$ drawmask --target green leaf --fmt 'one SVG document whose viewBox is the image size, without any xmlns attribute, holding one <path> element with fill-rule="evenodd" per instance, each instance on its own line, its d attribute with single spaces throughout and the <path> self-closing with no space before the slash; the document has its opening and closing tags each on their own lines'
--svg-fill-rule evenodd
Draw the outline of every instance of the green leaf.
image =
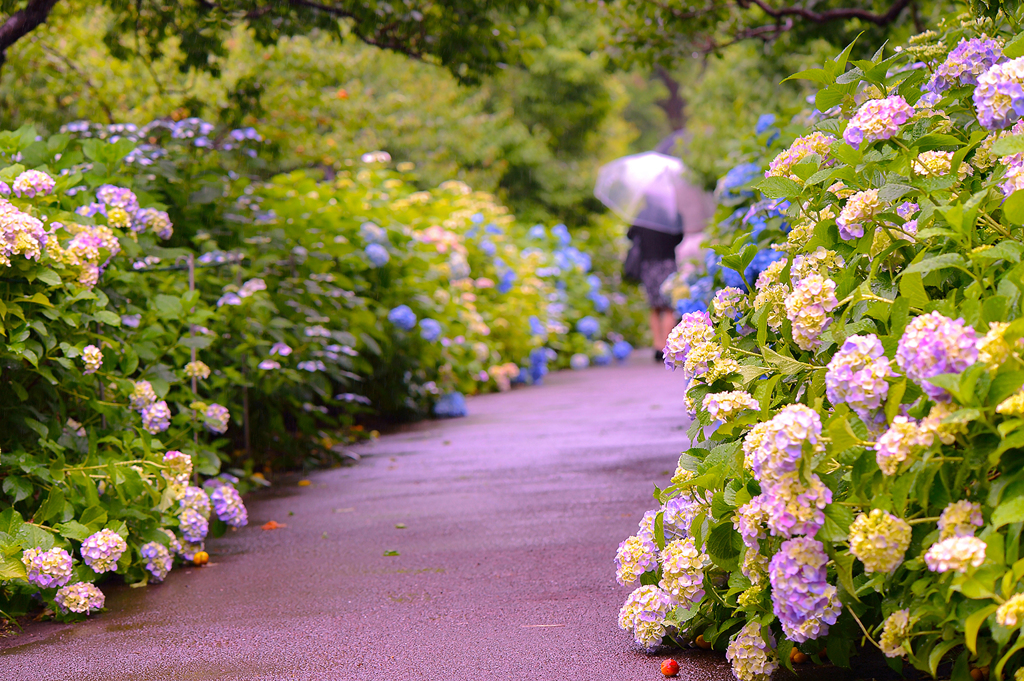
<svg viewBox="0 0 1024 681">
<path fill-rule="evenodd" d="M 934 271 L 952 267 L 961 268 L 965 267 L 967 263 L 960 254 L 952 253 L 948 253 L 926 258 L 911 265 L 904 271 L 904 275 L 914 273 L 923 274 Z"/>
<path fill-rule="evenodd" d="M 997 139 L 991 146 L 990 150 L 991 156 L 1006 156 L 1024 152 L 1024 135 L 1011 135 Z"/>
<path fill-rule="evenodd" d="M 786 82 L 790 80 L 808 80 L 820 84 L 827 84 L 833 81 L 824 69 L 818 68 L 812 68 L 793 74 L 780 82 Z"/>
<path fill-rule="evenodd" d="M 928 658 L 929 671 L 934 678 L 937 673 L 937 669 L 944 656 L 952 649 L 961 644 L 959 638 L 948 641 L 939 641 L 931 651 Z"/>
<path fill-rule="evenodd" d="M 832 441 L 832 453 L 837 454 L 860 444 L 860 439 L 854 433 L 848 421 L 845 417 L 836 417 L 829 425 L 828 430 L 828 434 Z"/>
<path fill-rule="evenodd" d="M 726 521 L 715 526 L 708 535 L 706 546 L 707 553 L 718 566 L 726 570 L 735 569 L 739 552 L 733 541 L 733 535 L 737 533 L 733 528 L 731 521 Z"/>
<path fill-rule="evenodd" d="M 1004 217 L 1013 224 L 1018 225 L 1024 224 L 1024 191 L 1019 190 L 1015 192 L 1006 199 L 1002 207 Z"/>
<path fill-rule="evenodd" d="M 978 633 L 981 626 L 990 614 L 996 611 L 998 607 L 997 603 L 984 607 L 968 616 L 965 621 L 964 630 L 967 648 L 973 653 L 977 653 L 976 645 Z"/>
<path fill-rule="evenodd" d="M 912 307 L 923 308 L 929 303 L 929 298 L 924 288 L 923 280 L 920 274 L 914 273 L 908 275 L 905 271 L 900 279 L 899 287 L 902 295 L 906 297 Z"/>
<path fill-rule="evenodd" d="M 1024 521 L 1024 495 L 1003 501 L 992 513 L 991 525 L 994 530 L 1008 524 Z"/>
<path fill-rule="evenodd" d="M 1002 50 L 1003 55 L 1008 59 L 1015 59 L 1024 55 L 1024 31 L 1013 38 L 1005 44 Z"/>
<path fill-rule="evenodd" d="M 775 199 L 780 198 L 792 198 L 800 195 L 802 191 L 802 187 L 796 182 L 787 178 L 777 177 L 767 177 L 754 187 L 760 190 L 766 197 Z"/>
<path fill-rule="evenodd" d="M 40 524 L 44 524 L 48 521 L 54 518 L 62 518 L 65 505 L 65 497 L 63 491 L 56 487 L 52 487 L 46 499 L 36 512 L 33 518 L 33 522 Z"/>
<path fill-rule="evenodd" d="M 10 475 L 3 480 L 3 492 L 13 499 L 13 504 L 29 497 L 34 491 L 34 487 L 31 482 L 22 477 L 13 475 Z"/>
<path fill-rule="evenodd" d="M 68 539 L 74 539 L 78 541 L 85 541 L 93 532 L 87 527 L 81 523 L 74 520 L 58 525 L 54 527 L 62 536 Z"/>
<path fill-rule="evenodd" d="M 824 523 L 822 527 L 818 532 L 816 536 L 819 540 L 826 542 L 837 542 L 844 541 L 847 537 L 849 532 L 849 528 L 853 521 L 853 513 L 846 507 L 832 502 L 824 510 Z"/>
<path fill-rule="evenodd" d="M 7 556 L 0 554 L 0 581 L 21 580 L 27 580 L 27 575 L 25 567 L 19 558 L 12 556 Z"/>
<path fill-rule="evenodd" d="M 791 358 L 782 355 L 766 347 L 762 347 L 762 355 L 767 363 L 778 370 L 784 376 L 794 375 L 808 369 L 813 369 L 814 367 Z"/>
<path fill-rule="evenodd" d="M 92 315 L 95 320 L 101 323 L 116 327 L 121 326 L 121 320 L 119 316 L 113 312 L 106 310 L 103 310 L 96 312 Z"/>
<path fill-rule="evenodd" d="M 832 544 L 826 544 L 829 557 L 833 560 L 836 566 L 838 580 L 843 588 L 853 598 L 859 602 L 852 576 L 852 571 L 855 559 L 853 555 L 847 552 L 837 552 Z"/>
<path fill-rule="evenodd" d="M 890 183 L 882 187 L 878 193 L 878 197 L 881 201 L 888 202 L 894 202 L 909 192 L 916 191 L 914 187 L 895 183 Z"/>
<path fill-rule="evenodd" d="M 918 148 L 922 151 L 934 150 L 940 148 L 953 147 L 955 148 L 963 146 L 963 141 L 954 136 L 945 134 L 927 134 L 918 139 L 914 142 L 914 146 Z"/>
</svg>

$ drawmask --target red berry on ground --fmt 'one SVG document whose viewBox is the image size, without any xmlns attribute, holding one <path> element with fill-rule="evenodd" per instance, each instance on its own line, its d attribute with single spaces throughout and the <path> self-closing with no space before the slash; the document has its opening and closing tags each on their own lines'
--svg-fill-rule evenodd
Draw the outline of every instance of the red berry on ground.
<svg viewBox="0 0 1024 681">
<path fill-rule="evenodd" d="M 673 677 L 677 675 L 680 669 L 679 664 L 673 659 L 666 659 L 661 666 L 661 672 L 666 677 Z"/>
</svg>

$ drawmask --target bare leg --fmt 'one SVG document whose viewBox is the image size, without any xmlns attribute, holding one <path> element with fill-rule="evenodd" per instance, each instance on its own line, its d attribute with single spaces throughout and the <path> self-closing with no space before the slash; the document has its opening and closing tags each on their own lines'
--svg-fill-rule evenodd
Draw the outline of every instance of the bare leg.
<svg viewBox="0 0 1024 681">
<path fill-rule="evenodd" d="M 659 351 L 663 350 L 664 346 L 665 337 L 662 337 L 661 315 L 661 311 L 657 309 L 651 309 L 650 314 L 650 322 L 652 343 L 655 350 Z"/>
<path fill-rule="evenodd" d="M 673 310 L 662 310 L 661 313 L 661 336 L 660 336 L 662 348 L 667 344 L 667 339 L 676 323 L 676 316 Z"/>
</svg>

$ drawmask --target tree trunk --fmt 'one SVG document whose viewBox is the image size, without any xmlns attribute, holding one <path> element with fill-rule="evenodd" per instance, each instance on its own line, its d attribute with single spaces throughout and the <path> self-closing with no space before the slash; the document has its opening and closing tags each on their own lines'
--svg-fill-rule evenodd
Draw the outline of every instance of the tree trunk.
<svg viewBox="0 0 1024 681">
<path fill-rule="evenodd" d="M 684 129 L 687 119 L 685 110 L 687 101 L 680 95 L 680 85 L 664 67 L 659 66 L 656 70 L 657 75 L 667 88 L 669 95 L 666 99 L 658 100 L 657 104 L 662 108 L 673 131 Z"/>
</svg>

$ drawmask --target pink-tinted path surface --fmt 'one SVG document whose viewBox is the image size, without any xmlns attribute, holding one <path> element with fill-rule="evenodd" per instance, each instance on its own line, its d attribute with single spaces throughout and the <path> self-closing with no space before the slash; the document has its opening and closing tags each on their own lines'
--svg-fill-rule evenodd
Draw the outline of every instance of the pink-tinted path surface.
<svg viewBox="0 0 1024 681">
<path fill-rule="evenodd" d="M 356 466 L 315 473 L 310 487 L 282 485 L 250 498 L 250 526 L 211 543 L 211 565 L 201 569 L 176 569 L 162 585 L 142 589 L 108 588 L 107 612 L 80 625 L 33 624 L 19 637 L 0 641 L 0 679 L 148 680 L 193 679 L 587 679 L 617 681 L 659 679 L 661 657 L 649 657 L 634 649 L 627 635 L 617 629 L 616 614 L 627 592 L 614 583 L 613 555 L 619 541 L 635 531 L 640 515 L 653 505 L 653 482 L 666 480 L 686 442 L 681 380 L 645 357 L 627 365 L 550 375 L 543 386 L 471 399 L 469 418 L 420 424 L 359 449 L 365 458 Z M 688 681 L 731 680 L 728 664 L 717 654 L 694 651 L 677 654 Z M 288 526 L 265 532 L 259 526 L 272 519 Z"/>
</svg>

